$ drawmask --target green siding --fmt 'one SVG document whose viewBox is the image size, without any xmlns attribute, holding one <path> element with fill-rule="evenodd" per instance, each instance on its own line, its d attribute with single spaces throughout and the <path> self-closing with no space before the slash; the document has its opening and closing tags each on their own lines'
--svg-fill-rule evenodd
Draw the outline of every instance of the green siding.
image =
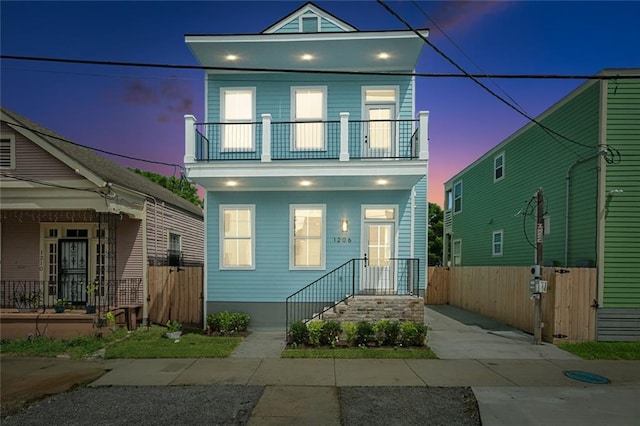
<svg viewBox="0 0 640 426">
<path fill-rule="evenodd" d="M 602 305 L 607 308 L 640 307 L 640 79 L 612 81 L 608 83 L 607 94 L 607 144 L 619 151 L 621 156 L 620 164 L 606 164 L 606 194 L 613 190 L 620 190 L 624 192 L 606 196 L 604 278 L 604 299 Z"/>
<path fill-rule="evenodd" d="M 588 84 L 571 99 L 558 103 L 556 109 L 541 119 L 542 123 L 561 134 L 588 146 L 582 147 L 550 135 L 538 126 L 528 126 L 500 145 L 444 185 L 448 188 L 463 180 L 462 212 L 453 215 L 453 239 L 462 239 L 462 266 L 489 265 L 529 265 L 534 263 L 535 250 L 527 241 L 523 227 L 524 212 L 530 200 L 539 188 L 543 188 L 547 214 L 550 218 L 550 233 L 544 238 L 544 264 L 564 264 L 566 174 L 571 164 L 582 158 L 587 158 L 597 154 L 600 93 L 598 83 Z M 571 169 L 569 266 L 596 261 L 596 244 L 597 158 L 593 157 L 577 164 Z M 496 183 L 493 179 L 494 157 L 504 151 L 504 178 Z M 492 232 L 503 230 L 503 256 L 492 256 Z M 533 216 L 528 216 L 525 223 L 529 241 L 535 242 L 535 225 Z M 529 211 L 535 213 L 534 200 Z"/>
</svg>

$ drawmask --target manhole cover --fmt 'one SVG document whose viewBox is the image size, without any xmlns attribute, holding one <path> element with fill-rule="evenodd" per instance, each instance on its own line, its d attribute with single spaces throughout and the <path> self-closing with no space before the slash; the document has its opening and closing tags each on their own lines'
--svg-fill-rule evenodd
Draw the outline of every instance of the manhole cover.
<svg viewBox="0 0 640 426">
<path fill-rule="evenodd" d="M 611 383 L 609 379 L 603 376 L 592 373 L 587 372 L 578 370 L 568 370 L 563 372 L 564 375 L 572 379 L 577 380 L 583 382 L 594 384 L 606 384 Z"/>
</svg>

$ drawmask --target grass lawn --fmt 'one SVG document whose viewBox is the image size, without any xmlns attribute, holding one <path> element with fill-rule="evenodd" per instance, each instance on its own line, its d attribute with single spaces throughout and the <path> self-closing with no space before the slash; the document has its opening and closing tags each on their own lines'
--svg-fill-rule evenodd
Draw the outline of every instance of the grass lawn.
<svg viewBox="0 0 640 426">
<path fill-rule="evenodd" d="M 562 349 L 574 354 L 584 359 L 591 360 L 640 360 L 640 342 L 585 342 L 583 343 L 562 343 L 557 345 Z"/>
<path fill-rule="evenodd" d="M 101 339 L 95 336 L 79 336 L 72 339 L 56 340 L 45 337 L 9 340 L 0 342 L 0 354 L 4 355 L 21 356 L 51 357 L 65 354 L 74 359 L 89 357 L 102 348 L 106 348 L 105 358 L 226 358 L 243 339 L 238 337 L 209 337 L 204 335 L 187 333 L 182 335 L 178 342 L 163 336 L 166 331 L 165 327 L 153 326 L 149 328 L 140 328 L 131 334 L 123 329 L 118 329 L 113 333 L 105 333 Z"/>
<path fill-rule="evenodd" d="M 321 348 L 315 349 L 287 349 L 282 352 L 281 358 L 328 358 L 351 359 L 369 358 L 378 359 L 437 359 L 437 356 L 427 347 L 421 348 L 348 348 L 326 349 Z"/>
</svg>

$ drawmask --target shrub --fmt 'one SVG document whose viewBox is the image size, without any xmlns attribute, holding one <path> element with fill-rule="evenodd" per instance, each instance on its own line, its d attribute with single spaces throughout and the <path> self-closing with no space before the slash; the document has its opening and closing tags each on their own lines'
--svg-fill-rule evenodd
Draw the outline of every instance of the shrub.
<svg viewBox="0 0 640 426">
<path fill-rule="evenodd" d="M 233 334 L 246 331 L 251 317 L 245 313 L 230 313 L 227 311 L 223 311 L 215 314 L 209 314 L 207 317 L 207 324 L 211 331 L 215 332 L 219 332 L 224 335 L 229 334 Z"/>
<path fill-rule="evenodd" d="M 353 345 L 355 341 L 356 333 L 356 324 L 352 322 L 343 322 L 341 325 L 342 329 L 344 333 L 344 337 L 348 345 Z"/>
<path fill-rule="evenodd" d="M 385 320 L 380 320 L 375 324 L 374 328 L 378 344 L 386 346 L 394 346 L 397 342 L 400 331 L 400 326 L 398 322 Z"/>
<path fill-rule="evenodd" d="M 309 333 L 309 339 L 311 344 L 315 346 L 319 346 L 320 344 L 322 333 L 322 329 L 325 321 L 319 320 L 313 320 L 308 323 L 307 326 Z"/>
<path fill-rule="evenodd" d="M 358 345 L 365 345 L 374 338 L 374 328 L 372 324 L 367 322 L 361 321 L 356 324 L 356 332 L 355 343 Z"/>
<path fill-rule="evenodd" d="M 426 341 L 426 337 L 428 328 L 425 324 L 412 322 L 406 322 L 401 324 L 401 341 L 403 346 L 424 346 Z"/>
<path fill-rule="evenodd" d="M 302 321 L 296 321 L 290 325 L 289 334 L 289 342 L 296 345 L 301 344 L 306 344 L 309 340 L 309 332 L 306 324 Z"/>
<path fill-rule="evenodd" d="M 331 345 L 333 348 L 336 345 L 342 330 L 341 325 L 338 321 L 326 321 L 323 325 L 321 332 L 320 341 L 321 345 Z"/>
</svg>

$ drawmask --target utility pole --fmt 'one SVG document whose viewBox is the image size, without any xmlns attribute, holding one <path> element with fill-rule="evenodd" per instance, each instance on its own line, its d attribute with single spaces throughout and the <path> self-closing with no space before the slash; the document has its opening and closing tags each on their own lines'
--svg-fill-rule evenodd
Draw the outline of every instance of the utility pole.
<svg viewBox="0 0 640 426">
<path fill-rule="evenodd" d="M 543 253 L 544 223 L 544 212 L 543 189 L 541 187 L 537 193 L 536 237 L 536 266 L 534 273 L 534 280 L 537 284 L 533 295 L 535 304 L 534 309 L 534 344 L 538 345 L 541 344 L 541 339 L 543 324 L 541 298 L 542 300 L 542 293 L 546 291 L 546 285 L 544 289 L 540 286 L 542 275 Z"/>
</svg>

